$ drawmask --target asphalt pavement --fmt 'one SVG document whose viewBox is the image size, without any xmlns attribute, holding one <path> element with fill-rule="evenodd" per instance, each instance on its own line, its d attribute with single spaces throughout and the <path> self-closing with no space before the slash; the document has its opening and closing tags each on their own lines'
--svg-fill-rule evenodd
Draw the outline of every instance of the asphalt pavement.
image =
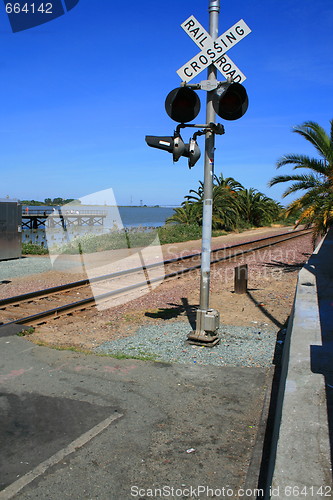
<svg viewBox="0 0 333 500">
<path fill-rule="evenodd" d="M 0 470 L 0 499 L 34 500 L 85 499 L 121 500 L 157 498 L 225 498 L 255 498 L 272 376 L 272 368 L 225 367 L 148 362 L 131 359 L 122 359 L 57 350 L 35 345 L 15 333 L 20 327 L 0 328 L 0 365 L 0 441 L 1 447 Z"/>
</svg>

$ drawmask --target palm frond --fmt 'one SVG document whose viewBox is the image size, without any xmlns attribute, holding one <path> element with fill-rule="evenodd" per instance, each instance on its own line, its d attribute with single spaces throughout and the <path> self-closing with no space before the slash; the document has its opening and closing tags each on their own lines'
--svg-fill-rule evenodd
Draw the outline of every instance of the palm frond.
<svg viewBox="0 0 333 500">
<path fill-rule="evenodd" d="M 282 166 L 290 164 L 294 165 L 293 169 L 303 168 L 312 170 L 317 173 L 326 176 L 330 173 L 330 169 L 325 161 L 316 159 L 317 158 L 312 158 L 306 155 L 291 154 L 287 154 L 278 159 L 276 166 L 278 169 Z"/>
<path fill-rule="evenodd" d="M 302 136 L 307 140 L 314 146 L 321 157 L 326 158 L 329 153 L 331 149 L 331 142 L 329 137 L 324 129 L 317 123 L 312 121 L 308 121 L 299 126 L 295 126 L 292 130 Z"/>
<path fill-rule="evenodd" d="M 274 177 L 269 181 L 268 186 L 271 187 L 279 183 L 293 181 L 298 187 L 289 192 L 293 192 L 297 190 L 308 189 L 316 187 L 322 185 L 319 179 L 315 175 L 309 174 L 293 174 L 289 175 L 279 175 Z M 291 186 L 287 191 L 293 187 Z M 282 195 L 286 197 L 286 194 Z"/>
</svg>

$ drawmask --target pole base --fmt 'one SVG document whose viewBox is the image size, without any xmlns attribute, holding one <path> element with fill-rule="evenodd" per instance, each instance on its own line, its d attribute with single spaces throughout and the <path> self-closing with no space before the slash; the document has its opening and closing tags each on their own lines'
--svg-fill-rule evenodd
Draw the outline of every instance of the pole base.
<svg viewBox="0 0 333 500">
<path fill-rule="evenodd" d="M 219 312 L 213 309 L 198 309 L 196 313 L 196 329 L 188 334 L 187 341 L 191 344 L 203 346 L 212 347 L 218 344 L 220 340 L 216 333 L 219 327 Z"/>
<path fill-rule="evenodd" d="M 189 333 L 187 337 L 187 341 L 189 344 L 208 347 L 213 347 L 219 343 L 220 342 L 220 338 L 216 335 L 210 335 L 208 334 L 204 331 L 194 331 L 190 333 Z"/>
</svg>

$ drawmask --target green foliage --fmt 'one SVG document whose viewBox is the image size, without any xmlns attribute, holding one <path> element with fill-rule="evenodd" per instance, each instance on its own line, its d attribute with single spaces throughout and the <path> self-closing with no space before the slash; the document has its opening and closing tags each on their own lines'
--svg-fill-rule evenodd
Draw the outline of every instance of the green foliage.
<svg viewBox="0 0 333 500">
<path fill-rule="evenodd" d="M 288 175 L 281 175 L 275 176 L 269 183 L 269 187 L 279 183 L 292 182 L 283 194 L 283 198 L 295 192 L 304 191 L 306 192 L 287 206 L 286 216 L 293 216 L 298 215 L 296 226 L 304 223 L 308 227 L 313 226 L 313 239 L 320 235 L 324 235 L 333 224 L 333 119 L 330 122 L 330 135 L 316 122 L 308 121 L 297 127 L 292 130 L 306 139 L 315 149 L 320 158 L 313 158 L 306 155 L 294 154 L 289 154 L 282 157 L 277 161 L 277 168 L 287 165 L 293 165 L 293 171 L 302 168 L 307 172 Z"/>
<path fill-rule="evenodd" d="M 238 211 L 240 216 L 243 221 L 253 226 L 258 227 L 268 225 L 270 224 L 278 218 L 282 208 L 278 203 L 259 192 L 255 189 L 252 188 L 248 189 L 244 189 L 238 193 L 237 199 Z"/>
<path fill-rule="evenodd" d="M 172 216 L 168 218 L 166 224 L 154 231 L 147 228 L 138 228 L 117 230 L 101 235 L 88 234 L 74 238 L 70 242 L 54 246 L 51 252 L 70 254 L 87 254 L 102 251 L 126 248 L 141 248 L 153 244 L 167 244 L 201 239 L 202 233 L 203 183 L 199 182 L 198 191 L 190 190 L 181 207 L 175 208 Z M 278 203 L 252 188 L 246 189 L 232 177 L 224 178 L 222 174 L 218 176 L 214 175 L 213 192 L 212 236 L 220 236 L 229 231 L 238 231 L 270 224 L 281 217 L 282 209 Z M 49 251 L 40 245 L 30 244 L 23 244 L 23 254 L 45 254 Z"/>
<path fill-rule="evenodd" d="M 52 247 L 52 252 L 57 253 L 71 254 L 92 253 L 101 251 L 128 248 L 141 248 L 153 244 L 164 244 L 181 242 L 201 239 L 202 233 L 201 225 L 195 224 L 186 224 L 182 223 L 176 224 L 169 223 L 152 231 L 145 228 L 137 228 L 120 232 L 115 232 L 104 235 L 88 235 L 75 238 L 69 243 Z M 48 254 L 48 248 L 39 245 L 28 243 L 23 243 L 23 254 L 28 255 L 39 255 Z M 221 230 L 213 230 L 213 236 L 219 236 L 227 233 Z"/>
<path fill-rule="evenodd" d="M 17 333 L 17 336 L 23 337 L 26 336 L 31 335 L 33 334 L 35 330 L 34 327 L 26 327 Z"/>
<path fill-rule="evenodd" d="M 169 223 L 175 222 L 178 223 L 190 225 L 196 224 L 200 224 L 202 217 L 202 203 L 199 201 L 195 203 L 189 201 L 185 201 L 182 206 L 174 209 L 174 214 L 165 221 Z"/>
<path fill-rule="evenodd" d="M 50 201 L 50 205 L 53 206 L 61 206 L 74 202 L 77 204 L 82 203 L 78 200 L 70 199 L 64 199 L 60 197 L 56 197 L 58 198 L 54 198 L 51 202 L 51 199 L 49 198 L 44 200 L 45 204 L 48 199 Z"/>
<path fill-rule="evenodd" d="M 289 212 L 287 208 L 283 208 L 280 213 L 278 217 L 274 222 L 277 224 L 288 225 L 295 225 L 297 222 L 301 214 L 301 210 L 298 210 L 291 214 Z"/>
<path fill-rule="evenodd" d="M 20 200 L 21 205 L 38 206 L 44 206 L 45 204 L 44 202 L 33 200 Z"/>
<path fill-rule="evenodd" d="M 45 247 L 37 244 L 29 243 L 22 243 L 22 254 L 25 255 L 43 255 L 48 254 L 48 249 Z"/>
<path fill-rule="evenodd" d="M 141 351 L 140 353 L 136 355 L 126 354 L 121 352 L 115 353 L 107 353 L 108 356 L 117 359 L 121 360 L 122 359 L 134 359 L 144 361 L 149 361 L 158 362 L 158 359 L 152 354 Z"/>
<path fill-rule="evenodd" d="M 156 231 L 152 231 L 145 228 L 133 228 L 120 230 L 101 235 L 87 234 L 82 236 L 78 236 L 69 242 L 62 245 L 56 245 L 52 248 L 52 252 L 69 254 L 92 253 L 101 251 L 128 248 L 144 247 L 154 243 L 156 236 Z"/>
<path fill-rule="evenodd" d="M 201 227 L 197 224 L 190 224 L 179 222 L 181 223 L 171 224 L 169 223 L 162 227 L 158 229 L 158 234 L 161 244 L 181 242 L 184 241 L 196 240 L 201 238 Z"/>
<path fill-rule="evenodd" d="M 64 199 L 60 197 L 58 197 L 53 199 L 49 198 L 44 199 L 44 201 L 28 200 L 21 200 L 21 204 L 23 205 L 34 206 L 62 206 L 69 203 L 74 202 L 77 204 L 81 204 L 80 200 L 68 199 Z"/>
<path fill-rule="evenodd" d="M 280 215 L 282 208 L 280 204 L 253 188 L 246 189 L 237 181 L 233 177 L 224 178 L 221 173 L 219 177 L 214 174 L 213 187 L 213 205 L 212 224 L 213 230 L 220 230 L 227 231 L 240 230 L 255 226 L 256 227 L 272 224 Z M 202 209 L 204 193 L 204 185 L 200 180 L 198 190 L 190 190 L 181 207 L 175 209 L 173 215 L 166 221 L 189 226 L 202 226 Z"/>
</svg>

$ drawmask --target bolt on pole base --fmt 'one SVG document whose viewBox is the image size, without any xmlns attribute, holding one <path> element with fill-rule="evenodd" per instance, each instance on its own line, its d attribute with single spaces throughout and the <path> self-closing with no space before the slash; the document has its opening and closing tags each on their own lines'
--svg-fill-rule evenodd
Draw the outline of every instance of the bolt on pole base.
<svg viewBox="0 0 333 500">
<path fill-rule="evenodd" d="M 196 315 L 196 330 L 189 333 L 187 337 L 187 341 L 191 344 L 209 347 L 212 347 L 218 344 L 221 341 L 216 333 L 218 329 L 219 325 L 219 312 L 215 310 L 211 309 L 205 310 L 198 309 Z"/>
</svg>

